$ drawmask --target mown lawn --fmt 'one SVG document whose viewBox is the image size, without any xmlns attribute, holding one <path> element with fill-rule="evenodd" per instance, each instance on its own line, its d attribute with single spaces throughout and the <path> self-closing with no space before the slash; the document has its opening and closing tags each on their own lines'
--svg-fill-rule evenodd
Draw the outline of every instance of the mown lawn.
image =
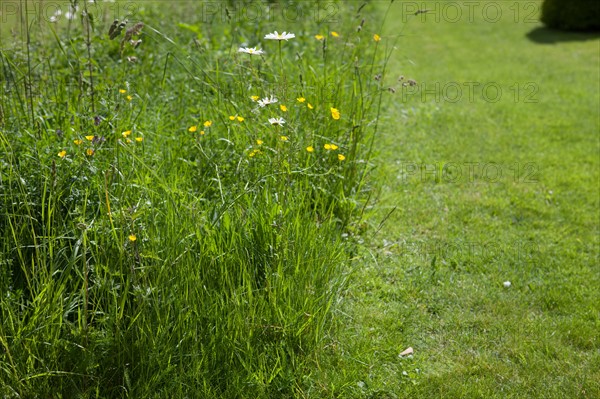
<svg viewBox="0 0 600 399">
<path fill-rule="evenodd" d="M 537 21 L 540 2 L 425 2 L 429 13 L 410 18 L 416 3 L 393 3 L 386 27 L 385 38 L 399 37 L 390 64 L 386 84 L 397 89 L 385 106 L 382 137 L 378 143 L 379 177 L 383 185 L 373 216 L 373 225 L 384 224 L 368 237 L 365 252 L 355 264 L 355 277 L 344 299 L 344 332 L 338 342 L 340 352 L 349 354 L 338 368 L 348 370 L 354 382 L 346 387 L 355 397 L 456 398 L 594 398 L 600 396 L 599 217 L 599 81 L 600 59 L 598 35 L 549 32 Z M 395 80 L 401 75 L 415 80 L 418 85 L 403 87 Z M 415 349 L 412 356 L 398 357 L 408 347 Z"/>
</svg>

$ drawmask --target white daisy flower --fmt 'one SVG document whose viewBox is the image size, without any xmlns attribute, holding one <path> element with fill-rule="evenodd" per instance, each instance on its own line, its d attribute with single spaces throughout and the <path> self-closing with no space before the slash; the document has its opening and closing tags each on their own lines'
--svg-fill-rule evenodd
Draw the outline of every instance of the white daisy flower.
<svg viewBox="0 0 600 399">
<path fill-rule="evenodd" d="M 284 32 L 280 34 L 276 31 L 274 33 L 270 33 L 265 36 L 265 39 L 276 40 L 285 40 L 287 41 L 288 39 L 295 38 L 295 34 L 291 33 L 286 33 L 284 30 Z"/>
<path fill-rule="evenodd" d="M 270 104 L 278 102 L 278 101 L 275 97 L 271 96 L 270 98 L 268 97 L 266 97 L 260 100 L 258 100 L 258 103 L 260 107 L 263 107 Z"/>
<path fill-rule="evenodd" d="M 282 118 L 269 118 L 269 120 L 268 120 L 272 125 L 283 126 L 284 123 L 285 125 L 285 120 Z"/>
<path fill-rule="evenodd" d="M 240 47 L 238 50 L 238 52 L 247 53 L 247 54 L 256 55 L 260 55 L 264 54 L 264 51 L 261 49 L 257 49 L 256 47 L 250 48 L 246 48 Z"/>
</svg>

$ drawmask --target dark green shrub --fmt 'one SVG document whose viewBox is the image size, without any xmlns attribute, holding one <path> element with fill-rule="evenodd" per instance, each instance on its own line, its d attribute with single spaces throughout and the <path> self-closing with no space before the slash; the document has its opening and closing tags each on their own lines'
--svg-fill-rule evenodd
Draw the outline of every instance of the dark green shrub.
<svg viewBox="0 0 600 399">
<path fill-rule="evenodd" d="M 600 1 L 596 0 L 545 0 L 542 6 L 541 15 L 541 21 L 550 28 L 566 30 L 600 30 Z"/>
</svg>

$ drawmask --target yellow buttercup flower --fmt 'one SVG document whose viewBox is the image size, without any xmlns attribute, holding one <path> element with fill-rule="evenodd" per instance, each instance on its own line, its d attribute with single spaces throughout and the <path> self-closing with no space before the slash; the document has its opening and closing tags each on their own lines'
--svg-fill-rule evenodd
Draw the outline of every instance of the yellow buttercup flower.
<svg viewBox="0 0 600 399">
<path fill-rule="evenodd" d="M 334 108 L 330 108 L 331 114 L 333 119 L 335 120 L 339 120 L 340 118 L 340 113 L 338 109 Z"/>
<path fill-rule="evenodd" d="M 128 240 L 131 242 L 135 242 L 137 239 L 136 235 L 132 234 L 131 234 L 128 236 Z"/>
<path fill-rule="evenodd" d="M 234 121 L 236 117 L 234 116 L 229 116 L 229 119 L 233 121 L 233 119 Z"/>
<path fill-rule="evenodd" d="M 130 95 L 129 95 L 125 98 L 129 101 L 132 101 L 133 97 Z"/>
<path fill-rule="evenodd" d="M 373 40 L 377 42 L 379 42 L 381 39 L 380 35 L 376 34 L 373 35 Z"/>
<path fill-rule="evenodd" d="M 240 116 L 235 117 L 237 118 L 238 122 L 243 122 L 244 120 L 244 118 Z"/>
<path fill-rule="evenodd" d="M 285 105 L 281 104 L 280 107 L 281 111 L 286 112 L 287 112 L 287 107 Z"/>
<path fill-rule="evenodd" d="M 263 140 L 257 139 L 256 141 L 257 145 L 262 145 L 264 143 Z"/>
<path fill-rule="evenodd" d="M 212 121 L 208 120 L 206 121 L 205 121 L 203 125 L 206 127 L 210 127 L 212 125 Z"/>
<path fill-rule="evenodd" d="M 286 136 L 280 136 L 280 140 L 286 142 L 284 141 L 288 141 L 290 139 Z"/>
<path fill-rule="evenodd" d="M 322 40 L 324 39 L 324 36 L 320 34 L 319 34 L 315 35 L 315 37 L 316 39 L 321 41 Z"/>
<path fill-rule="evenodd" d="M 335 150 L 339 148 L 337 145 L 329 143 L 326 143 L 324 146 L 325 149 L 328 150 Z"/>
<path fill-rule="evenodd" d="M 86 152 L 86 154 L 89 156 L 93 156 L 95 152 L 94 150 L 90 148 L 91 149 L 87 149 Z"/>
<path fill-rule="evenodd" d="M 65 157 L 67 153 L 66 150 L 64 150 L 60 151 L 57 155 L 61 158 L 64 158 Z"/>
<path fill-rule="evenodd" d="M 329 33 L 332 34 L 330 35 L 334 37 L 338 37 L 340 36 L 337 32 L 333 31 Z"/>
<path fill-rule="evenodd" d="M 307 148 L 306 146 L 306 151 L 310 153 L 314 152 L 314 147 L 310 146 L 308 146 Z"/>
<path fill-rule="evenodd" d="M 83 141 L 79 139 L 76 139 L 72 142 L 76 145 L 79 145 L 83 143 Z"/>
<path fill-rule="evenodd" d="M 250 97 L 253 101 L 257 101 L 261 98 L 258 96 L 254 95 Z"/>
<path fill-rule="evenodd" d="M 305 102 L 305 98 L 304 97 L 300 97 L 296 99 L 298 100 L 297 101 L 301 103 Z"/>
<path fill-rule="evenodd" d="M 131 130 L 127 130 L 127 131 L 122 132 L 122 136 L 126 138 L 127 137 L 133 132 Z"/>
<path fill-rule="evenodd" d="M 309 103 L 307 103 L 307 107 L 312 110 L 314 107 Z"/>
<path fill-rule="evenodd" d="M 195 125 L 190 127 L 189 126 L 188 131 L 193 133 L 197 131 L 197 125 L 196 127 Z"/>
<path fill-rule="evenodd" d="M 338 159 L 339 161 L 343 161 L 347 158 L 342 154 L 338 154 Z"/>
<path fill-rule="evenodd" d="M 145 139 L 142 137 L 137 137 L 135 138 L 136 142 L 141 142 Z"/>
<path fill-rule="evenodd" d="M 95 136 L 93 135 L 86 135 L 85 137 L 88 141 L 92 141 L 93 140 Z"/>
<path fill-rule="evenodd" d="M 127 92 L 125 89 L 121 89 L 120 88 L 119 93 L 124 94 Z"/>
</svg>

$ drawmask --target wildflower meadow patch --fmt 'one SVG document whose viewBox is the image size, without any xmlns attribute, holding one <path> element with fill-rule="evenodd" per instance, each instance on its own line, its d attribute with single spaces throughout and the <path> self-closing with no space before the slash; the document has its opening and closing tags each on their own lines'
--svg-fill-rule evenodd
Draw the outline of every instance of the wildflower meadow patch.
<svg viewBox="0 0 600 399">
<path fill-rule="evenodd" d="M 293 4 L 296 18 L 284 2 L 172 2 L 167 12 L 164 2 L 76 2 L 59 2 L 50 14 L 47 2 L 33 3 L 49 12 L 32 14 L 25 3 L 2 4 L 9 32 L 2 30 L 0 113 L 0 265 L 1 310 L 0 335 L 0 394 L 4 397 L 293 397 L 309 392 L 311 371 L 331 328 L 332 311 L 346 277 L 345 267 L 371 191 L 367 180 L 382 96 L 388 92 L 376 75 L 384 75 L 388 43 L 379 30 L 382 19 L 369 4 L 334 2 L 323 4 L 301 2 Z M 269 18 L 243 18 L 243 8 L 266 14 Z"/>
</svg>

